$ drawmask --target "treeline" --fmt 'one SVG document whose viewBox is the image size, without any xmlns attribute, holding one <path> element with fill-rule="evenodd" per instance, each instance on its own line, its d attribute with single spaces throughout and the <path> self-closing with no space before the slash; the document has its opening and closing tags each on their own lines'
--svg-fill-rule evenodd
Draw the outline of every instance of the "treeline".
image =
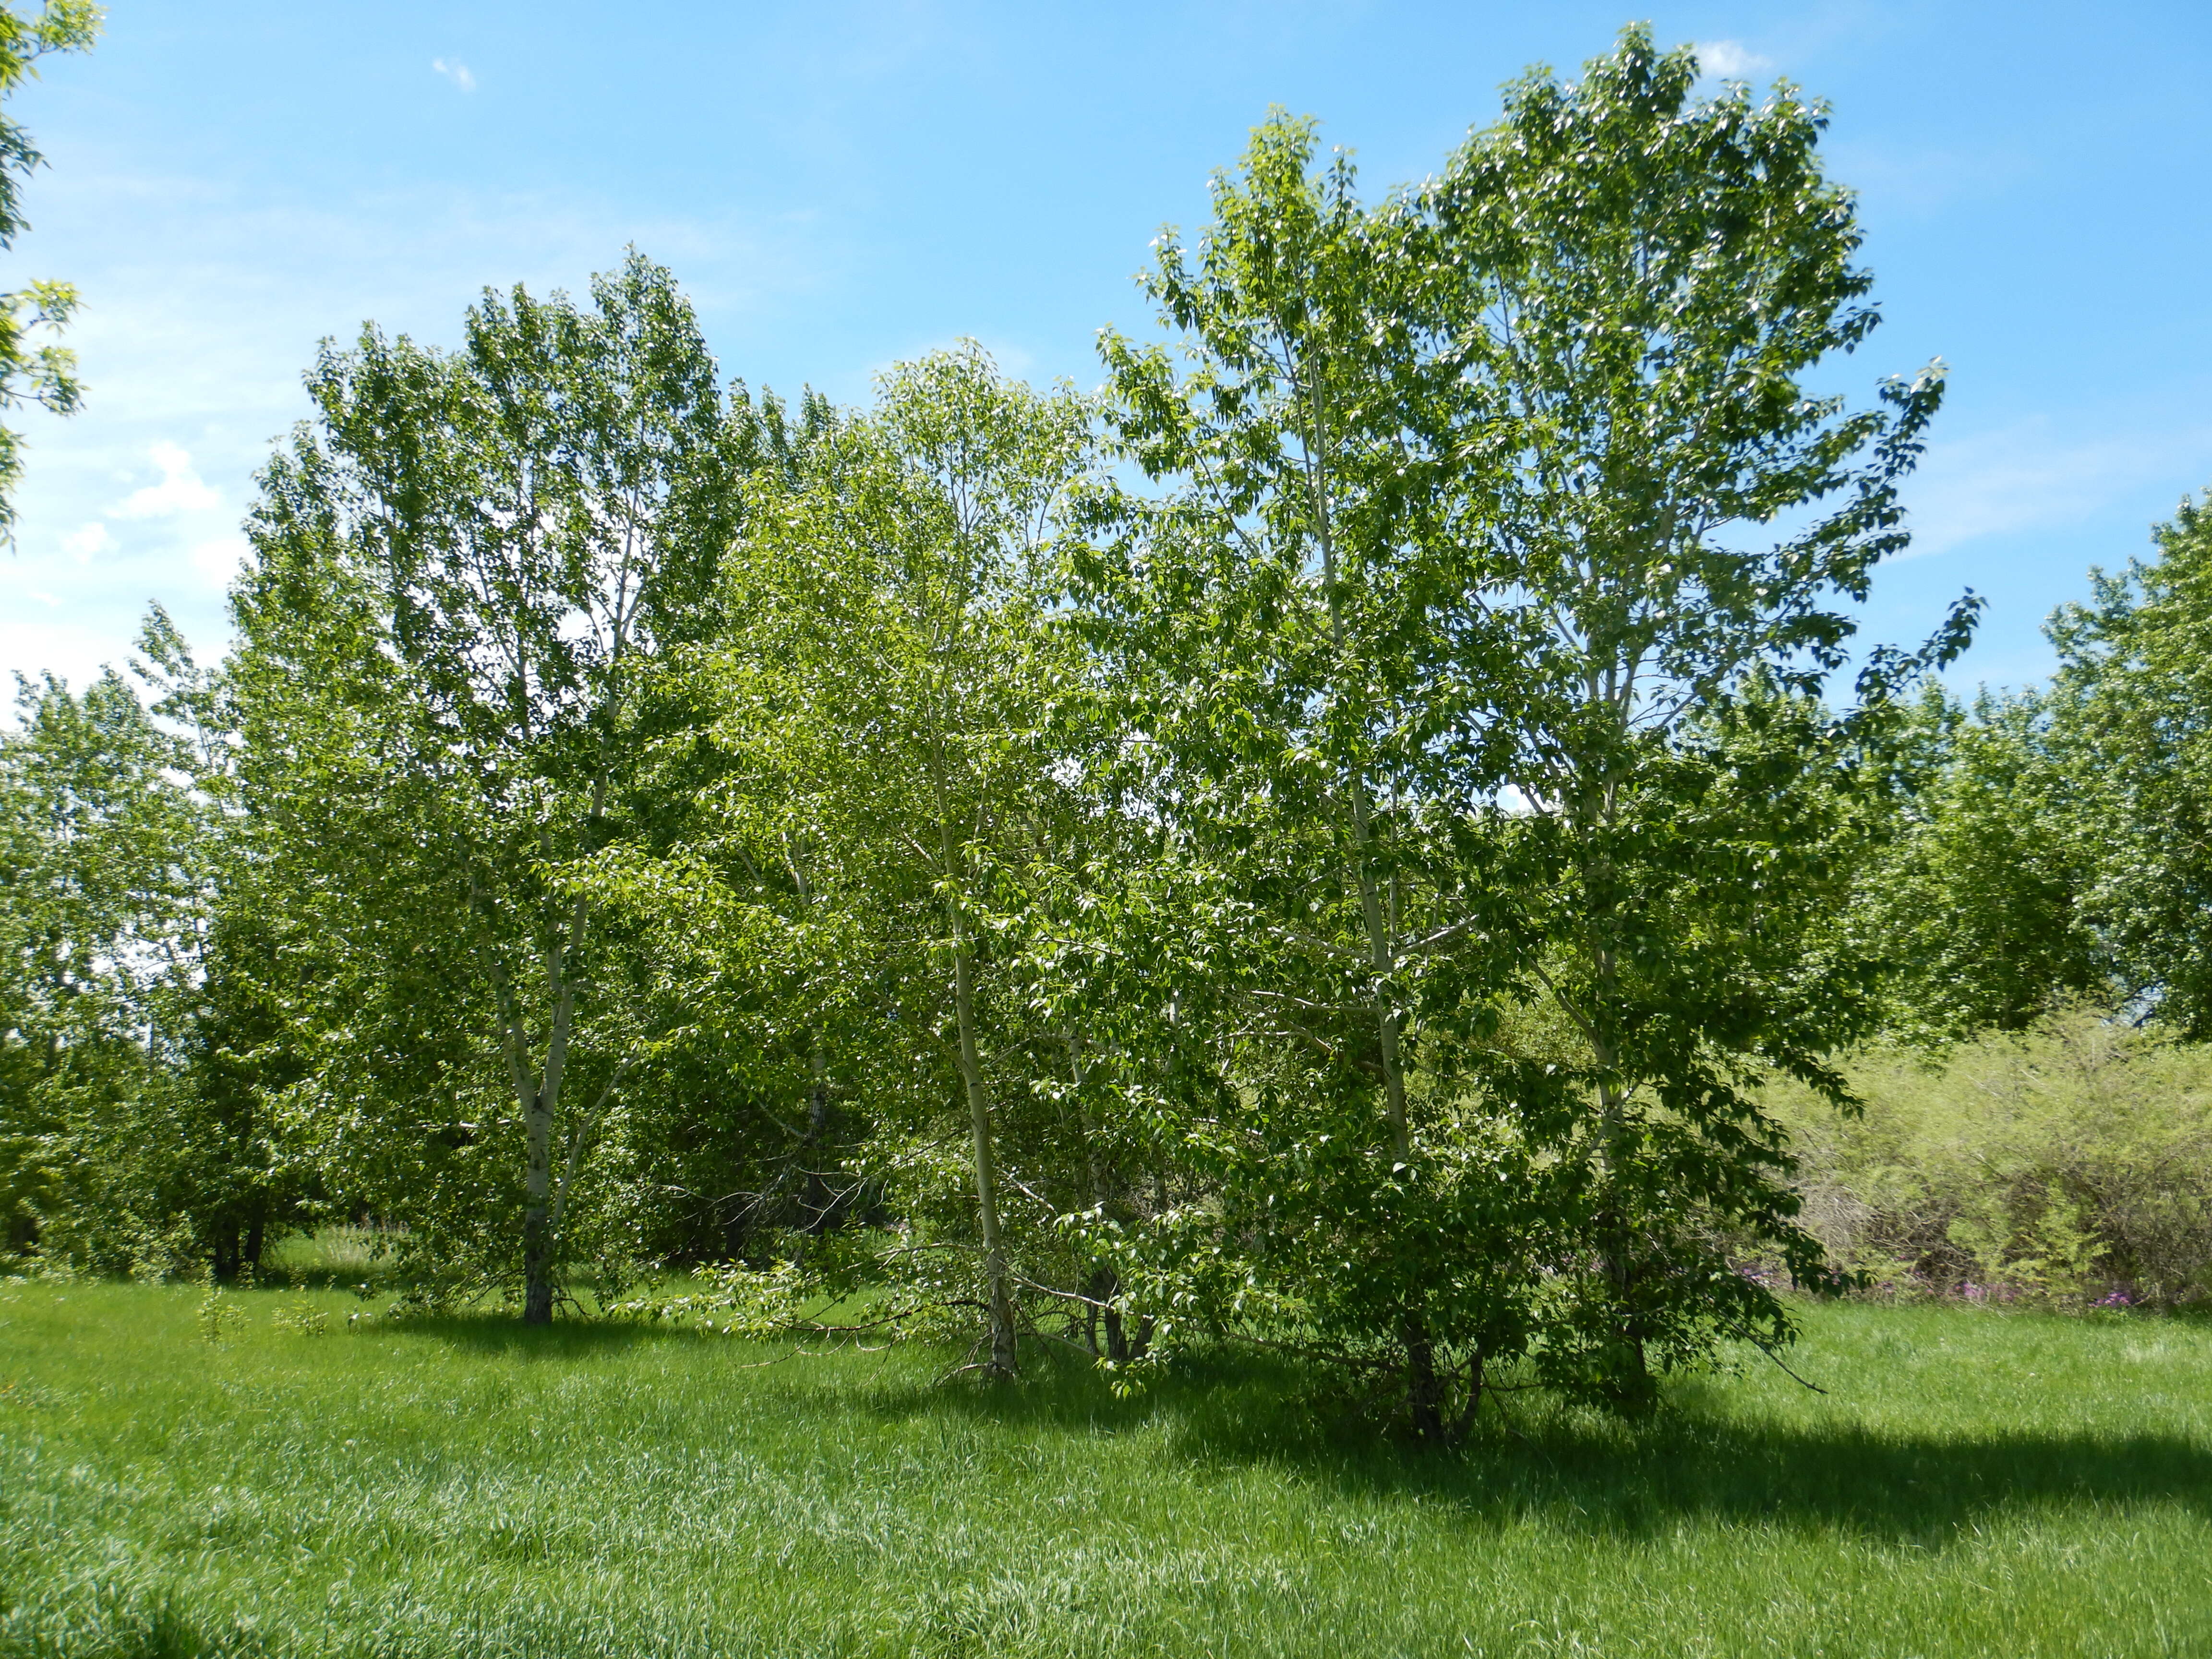
<svg viewBox="0 0 2212 1659">
<path fill-rule="evenodd" d="M 308 374 L 316 413 L 264 471 L 228 659 L 201 668 L 157 611 L 131 685 L 32 686 L 6 747 L 1 1157 L 12 1249 L 109 1270 L 237 1272 L 281 1236 L 331 1218 L 385 1223 L 420 1302 L 501 1297 L 536 1321 L 587 1286 L 605 1300 L 670 1265 L 721 1264 L 733 1298 L 865 1289 L 871 1317 L 973 1336 L 979 1367 L 1012 1372 L 1025 1340 L 1059 1336 L 1129 1366 L 1198 1334 L 1268 1342 L 1337 1364 L 1431 1439 L 1458 1433 L 1500 1378 L 1639 1407 L 1661 1374 L 1735 1340 L 1778 1348 L 1791 1326 L 1771 1285 L 1844 1284 L 1804 1220 L 1776 1082 L 1846 1105 L 1839 1055 L 1884 1036 L 1938 1043 L 2089 996 L 2199 1036 L 2212 1013 L 2202 968 L 2203 528 L 2187 512 L 2148 565 L 2054 625 L 2065 666 L 2048 693 L 1960 708 L 1929 678 L 1967 643 L 1972 598 L 1921 647 L 1859 647 L 1852 612 L 1905 533 L 1897 497 L 1942 389 L 1931 368 L 1855 407 L 1807 382 L 1876 325 L 1850 196 L 1820 171 L 1820 110 L 1789 90 L 1698 96 L 1695 60 L 1632 30 L 1575 84 L 1533 72 L 1431 180 L 1374 202 L 1287 117 L 1261 127 L 1198 241 L 1157 244 L 1158 344 L 1105 334 L 1101 391 L 1029 388 L 969 345 L 889 371 L 866 410 L 726 388 L 670 274 L 635 255 L 583 300 L 486 295 L 452 352 L 367 331 Z"/>
</svg>

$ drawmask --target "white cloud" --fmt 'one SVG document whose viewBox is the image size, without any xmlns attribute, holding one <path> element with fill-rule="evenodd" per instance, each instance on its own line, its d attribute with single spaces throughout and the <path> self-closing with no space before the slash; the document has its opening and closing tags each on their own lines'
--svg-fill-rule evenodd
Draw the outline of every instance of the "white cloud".
<svg viewBox="0 0 2212 1659">
<path fill-rule="evenodd" d="M 62 538 L 62 548 L 79 563 L 88 563 L 95 556 L 113 547 L 113 539 L 104 523 L 92 522 Z"/>
<path fill-rule="evenodd" d="M 163 476 L 161 483 L 137 489 L 119 507 L 111 510 L 110 517 L 130 519 L 170 517 L 219 507 L 221 494 L 198 477 L 188 453 L 173 442 L 160 441 L 151 446 L 151 457 Z"/>
<path fill-rule="evenodd" d="M 2120 434 L 2081 439 L 2055 432 L 2040 418 L 1930 446 L 1905 493 L 1913 540 L 1907 557 L 1931 556 L 1991 535 L 2048 531 L 2085 523 L 2112 505 L 2159 481 L 2197 477 L 2212 449 L 2212 431 L 2201 428 Z"/>
<path fill-rule="evenodd" d="M 1740 42 L 1729 40 L 1697 43 L 1694 48 L 1701 70 L 1706 75 L 1729 78 L 1744 78 L 1774 66 L 1771 59 L 1749 51 Z"/>
<path fill-rule="evenodd" d="M 452 81 L 459 89 L 465 93 L 474 91 L 477 83 L 474 76 L 468 68 L 458 60 L 449 60 L 441 58 L 433 60 L 431 66 L 434 72 Z"/>
<path fill-rule="evenodd" d="M 18 498 L 18 552 L 0 558 L 9 580 L 60 597 L 58 609 L 27 604 L 0 619 L 0 727 L 10 669 L 58 671 L 78 684 L 127 655 L 149 599 L 163 603 L 206 660 L 220 656 L 230 628 L 222 591 L 236 572 L 233 556 L 198 550 L 235 529 L 240 507 L 256 494 L 254 475 L 295 419 L 313 414 L 300 380 L 324 335 L 348 341 L 364 317 L 427 342 L 453 344 L 464 308 L 485 284 L 580 290 L 590 272 L 608 268 L 631 240 L 676 267 L 714 333 L 816 290 L 840 254 L 818 228 L 730 216 L 645 215 L 602 198 L 430 186 L 340 193 L 325 201 L 268 200 L 190 176 L 81 169 L 40 217 L 39 235 L 53 264 L 98 296 L 70 331 L 96 398 L 66 422 L 34 408 L 21 417 L 37 444 Z M 103 522 L 113 541 L 86 562 L 67 543 L 88 522 Z M 179 471 L 173 483 L 153 463 L 166 457 Z M 130 497 L 146 515 L 118 513 Z M 847 396 L 866 395 L 856 376 Z"/>
<path fill-rule="evenodd" d="M 226 587 L 237 574 L 247 546 L 243 538 L 233 535 L 202 541 L 192 546 L 190 555 L 194 568 L 210 582 Z"/>
</svg>

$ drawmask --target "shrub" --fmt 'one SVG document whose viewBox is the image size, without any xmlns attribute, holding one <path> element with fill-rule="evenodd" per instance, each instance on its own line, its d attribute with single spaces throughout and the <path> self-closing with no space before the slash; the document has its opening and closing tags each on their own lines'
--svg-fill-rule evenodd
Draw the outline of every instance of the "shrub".
<svg viewBox="0 0 2212 1659">
<path fill-rule="evenodd" d="M 1846 1115 L 1790 1085 L 1772 1089 L 1772 1109 L 1792 1129 L 1805 1223 L 1840 1264 L 1860 1272 L 1876 1291 L 2111 1305 L 2187 1303 L 2212 1292 L 2212 1050 L 2079 1008 L 2051 1013 L 2020 1035 L 1990 1033 L 1933 1058 L 1898 1050 L 1869 1054 L 1850 1069 L 1865 1111 Z"/>
</svg>

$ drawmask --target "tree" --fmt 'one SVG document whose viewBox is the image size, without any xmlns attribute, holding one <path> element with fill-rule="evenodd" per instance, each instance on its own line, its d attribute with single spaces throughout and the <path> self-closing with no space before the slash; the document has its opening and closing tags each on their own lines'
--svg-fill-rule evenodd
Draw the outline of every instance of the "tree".
<svg viewBox="0 0 2212 1659">
<path fill-rule="evenodd" d="M 2173 520 L 2154 531 L 2160 556 L 2114 577 L 2093 570 L 2093 600 L 2055 611 L 2048 629 L 2062 659 L 2051 694 L 2052 738 L 2073 811 L 2066 813 L 2089 868 L 2086 908 L 2114 960 L 2123 995 L 2193 1039 L 2212 1035 L 2212 515 L 2201 502 L 2185 500 Z"/>
<path fill-rule="evenodd" d="M 1196 366 L 1179 380 L 1165 354 L 1108 339 L 1121 437 L 1168 497 L 1115 510 L 1127 526 L 1088 569 L 1097 637 L 1134 686 L 1149 808 L 1178 828 L 1240 917 L 1238 951 L 1215 957 L 1243 1031 L 1270 1034 L 1273 1074 L 1233 1061 L 1256 1172 L 1336 1170 L 1328 1180 L 1255 1184 L 1279 1219 L 1244 1237 L 1314 1243 L 1279 1258 L 1293 1308 L 1401 1377 L 1417 1429 L 1433 1437 L 1474 1407 L 1486 1365 L 1530 1354 L 1554 1382 L 1641 1406 L 1657 1368 L 1696 1358 L 1724 1336 L 1786 1341 L 1784 1310 L 1731 1266 L 1730 1252 L 1778 1254 L 1804 1282 L 1827 1283 L 1815 1243 L 1794 1224 L 1783 1138 L 1753 1093 L 1769 1066 L 1839 1091 L 1826 1055 L 1870 1026 L 1875 1004 L 1858 963 L 1810 950 L 1843 902 L 1901 690 L 1965 643 L 1972 602 L 1920 653 L 1872 652 L 1842 716 L 1822 709 L 1875 562 L 1904 544 L 1895 492 L 1940 398 L 1940 375 L 1884 384 L 1884 408 L 1855 412 L 1804 392 L 1802 376 L 1873 329 L 1848 198 L 1821 178 L 1814 150 L 1822 116 L 1784 88 L 1761 106 L 1741 88 L 1693 101 L 1696 63 L 1633 28 L 1574 86 L 1535 71 L 1431 185 L 1369 210 L 1357 204 L 1346 162 L 1313 178 L 1305 126 L 1279 119 L 1256 134 L 1241 186 L 1223 181 L 1196 270 L 1170 240 L 1152 285 Z M 1802 526 L 1760 548 L 1759 526 L 1789 514 Z"/>
<path fill-rule="evenodd" d="M 67 283 L 42 281 L 0 295 L 0 408 L 18 408 L 31 403 L 63 416 L 73 412 L 82 400 L 74 352 L 52 342 L 33 345 L 34 336 L 59 332 L 76 309 L 78 293 Z M 0 100 L 36 73 L 37 61 L 52 52 L 88 50 L 98 33 L 103 14 L 94 0 L 45 0 L 35 15 L 27 15 L 11 4 L 0 4 Z M 44 161 L 26 129 L 13 118 L 0 113 L 0 249 L 7 249 L 28 225 L 21 208 L 21 185 Z M 0 539 L 12 540 L 14 489 L 21 477 L 21 433 L 0 425 Z"/>
<path fill-rule="evenodd" d="M 1278 116 L 1255 132 L 1239 178 L 1216 179 L 1213 222 L 1193 258 L 1170 237 L 1146 284 L 1194 367 L 1179 375 L 1166 349 L 1104 337 L 1117 438 L 1164 495 L 1112 495 L 1097 502 L 1102 544 L 1080 562 L 1080 628 L 1101 658 L 1099 683 L 1127 736 L 1099 764 L 1125 775 L 1123 812 L 1164 826 L 1182 972 L 1153 986 L 1160 1024 L 1195 1027 L 1217 1098 L 1184 1120 L 1185 1151 L 1212 1178 L 1178 1218 L 1184 1263 L 1205 1262 L 1214 1282 L 1184 1295 L 1316 1334 L 1316 1351 L 1398 1384 L 1419 1434 L 1441 1439 L 1473 1413 L 1486 1365 L 1519 1356 L 1541 1229 L 1528 1144 L 1433 1081 L 1439 1036 L 1481 1027 L 1497 966 L 1476 944 L 1454 852 L 1462 826 L 1450 805 L 1492 778 L 1491 706 L 1520 648 L 1516 623 L 1487 605 L 1494 579 L 1435 436 L 1437 380 L 1427 357 L 1434 307 L 1417 222 L 1401 204 L 1364 209 L 1348 161 L 1313 174 L 1311 124 Z"/>
<path fill-rule="evenodd" d="M 882 378 L 877 409 L 843 425 L 791 486 L 761 481 L 735 579 L 752 627 L 717 662 L 722 739 L 740 758 L 724 823 L 750 848 L 755 890 L 780 898 L 790 923 L 822 948 L 853 939 L 867 987 L 817 985 L 806 1024 L 823 1067 L 829 1043 L 860 1043 L 906 1060 L 879 1068 L 870 1101 L 881 1123 L 916 1135 L 901 1160 L 914 1176 L 908 1200 L 929 1209 L 945 1082 L 961 1099 L 975 1247 L 975 1297 L 985 1314 L 988 1372 L 1010 1376 L 1018 1366 L 1015 1272 L 1006 1216 L 1001 1122 L 1019 1066 L 1008 1038 L 1009 992 L 992 934 L 994 874 L 1021 838 L 1045 786 L 1034 741 L 1051 674 L 1044 621 L 1057 506 L 1085 464 L 1086 413 L 1072 394 L 1037 394 L 1002 377 L 972 344 L 895 368 Z"/>
<path fill-rule="evenodd" d="M 0 739 L 0 1180 L 5 1182 L 7 1247 L 100 1267 L 167 1267 L 207 1260 L 228 1275 L 258 1250 L 241 1252 L 242 1219 L 283 1201 L 270 1185 L 264 1139 L 210 1112 L 192 1066 L 204 1014 L 208 943 L 222 857 L 223 824 L 216 804 L 197 787 L 208 759 L 207 728 L 194 719 L 198 676 L 167 617 L 156 608 L 143 633 L 137 678 L 159 696 L 150 708 L 131 682 L 112 670 L 78 695 L 57 680 L 18 684 L 21 726 Z"/>
<path fill-rule="evenodd" d="M 1921 1044 L 1961 1041 L 1989 1030 L 2023 1031 L 2055 1005 L 2075 998 L 2103 1002 L 2113 995 L 2115 964 L 2089 910 L 2094 865 L 2074 764 L 2054 726 L 2051 698 L 2041 691 L 1981 695 L 1964 707 L 1930 684 L 1901 738 L 1901 789 L 1868 863 L 1846 928 L 1850 949 L 1887 963 L 1890 975 L 1884 1024 L 1892 1034 Z"/>
<path fill-rule="evenodd" d="M 586 877 L 652 810 L 637 797 L 650 666 L 659 653 L 712 630 L 714 573 L 735 525 L 737 462 L 711 360 L 668 273 L 634 253 L 619 272 L 593 279 L 591 304 L 486 294 L 450 356 L 366 329 L 352 352 L 327 346 L 308 382 L 319 418 L 270 464 L 249 527 L 256 556 L 235 596 L 246 801 L 265 826 L 286 894 L 329 959 L 312 1102 L 314 1129 L 342 1180 L 416 1225 L 424 1247 L 494 1285 L 520 1267 L 525 1320 L 546 1322 L 580 1223 L 592 1144 L 646 1048 L 621 962 L 627 939 L 592 900 Z"/>
<path fill-rule="evenodd" d="M 1849 195 L 1823 178 L 1816 150 L 1826 113 L 1782 84 L 1761 104 L 1741 84 L 1698 101 L 1692 52 L 1658 53 L 1640 26 L 1571 86 L 1538 70 L 1508 89 L 1504 122 L 1471 138 L 1420 200 L 1449 317 L 1441 363 L 1455 374 L 1449 427 L 1493 555 L 1491 599 L 1523 619 L 1532 642 L 1494 713 L 1522 814 L 1493 814 L 1498 933 L 1519 943 L 1518 975 L 1567 1022 L 1583 1049 L 1575 1082 L 1588 1097 L 1593 1237 L 1573 1315 L 1582 1337 L 1553 1344 L 1553 1361 L 1627 1401 L 1649 1397 L 1648 1361 L 1694 1356 L 1720 1332 L 1783 1341 L 1789 1324 L 1780 1304 L 1729 1269 L 1715 1241 L 1734 1236 L 1778 1251 L 1802 1279 L 1823 1283 L 1816 1247 L 1791 1220 L 1782 1139 L 1748 1089 L 1770 1066 L 1833 1093 L 1843 1086 L 1825 1056 L 1868 1028 L 1874 1005 L 1851 964 L 1808 960 L 1807 941 L 1840 899 L 1851 838 L 1821 823 L 1820 781 L 1844 784 L 1896 724 L 1899 691 L 1965 646 L 1975 610 L 1970 596 L 1923 651 L 1863 655 L 1853 706 L 1832 720 L 1816 704 L 1844 657 L 1875 564 L 1906 544 L 1896 495 L 1942 395 L 1940 368 L 1881 385 L 1881 407 L 1856 410 L 1805 389 L 1806 373 L 1863 343 L 1877 323 Z"/>
</svg>

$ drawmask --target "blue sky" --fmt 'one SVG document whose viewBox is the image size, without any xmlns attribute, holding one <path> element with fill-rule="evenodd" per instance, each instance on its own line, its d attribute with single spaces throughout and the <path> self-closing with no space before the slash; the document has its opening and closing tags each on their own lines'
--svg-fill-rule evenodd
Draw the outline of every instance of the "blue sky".
<svg viewBox="0 0 2212 1659">
<path fill-rule="evenodd" d="M 1757 84 L 1784 75 L 1834 105 L 1830 169 L 1857 191 L 1887 324 L 1841 374 L 1858 391 L 1941 354 L 1952 366 L 1952 394 L 1910 496 L 1916 549 L 1882 571 L 1869 623 L 1876 637 L 1917 641 L 1966 585 L 1991 601 L 1982 639 L 1956 678 L 2017 684 L 2047 671 L 2042 616 L 2085 590 L 2088 566 L 2124 564 L 2185 492 L 2212 483 L 2212 244 L 2203 192 L 2212 149 L 2212 9 L 2195 4 L 1704 3 L 1635 12 L 1614 3 L 335 3 L 324 0 L 116 0 L 95 52 L 54 63 L 13 104 L 48 155 L 4 282 L 62 276 L 79 284 L 86 411 L 64 423 L 33 413 L 16 553 L 0 556 L 0 668 L 84 676 L 123 656 L 148 600 L 159 599 L 212 655 L 255 467 L 305 405 L 299 379 L 321 336 L 352 334 L 363 319 L 445 343 L 482 285 L 578 286 L 635 242 L 685 283 L 726 374 L 857 400 L 887 362 L 969 334 L 1023 374 L 1095 383 L 1094 331 L 1148 320 L 1131 281 L 1160 224 L 1202 222 L 1206 183 L 1272 104 L 1316 115 L 1376 191 L 1432 171 L 1466 130 L 1495 117 L 1498 85 L 1536 60 L 1566 69 L 1603 50 L 1632 15 Z"/>
</svg>

